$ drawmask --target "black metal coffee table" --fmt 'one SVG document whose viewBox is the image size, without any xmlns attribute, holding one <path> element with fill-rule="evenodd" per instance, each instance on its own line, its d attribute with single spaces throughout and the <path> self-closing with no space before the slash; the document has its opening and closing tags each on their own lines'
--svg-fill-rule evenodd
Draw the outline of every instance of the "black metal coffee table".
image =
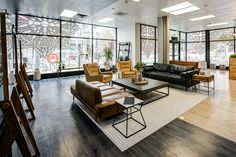
<svg viewBox="0 0 236 157">
<path fill-rule="evenodd" d="M 135 95 L 140 98 L 140 99 L 144 101 L 144 104 L 147 104 L 156 100 L 160 99 L 169 95 L 169 84 L 168 82 L 160 81 L 152 79 L 146 78 L 144 79 L 148 80 L 148 84 L 142 85 L 138 85 L 134 84 L 131 78 L 125 78 L 121 79 L 117 79 L 112 81 L 112 85 L 113 84 L 120 86 L 124 88 L 124 92 L 127 88 L 128 89 L 135 92 Z M 155 95 L 151 97 L 146 99 L 144 95 L 150 93 L 151 91 L 153 95 L 154 94 Z M 167 88 L 167 92 L 159 91 L 159 89 L 164 89 L 162 88 Z"/>
</svg>

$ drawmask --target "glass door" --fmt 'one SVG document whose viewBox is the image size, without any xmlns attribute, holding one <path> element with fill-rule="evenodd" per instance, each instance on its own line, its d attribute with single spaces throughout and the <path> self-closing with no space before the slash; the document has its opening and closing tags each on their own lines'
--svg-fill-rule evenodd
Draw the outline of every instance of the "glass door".
<svg viewBox="0 0 236 157">
<path fill-rule="evenodd" d="M 179 52 L 179 42 L 170 42 L 169 58 L 169 60 L 177 60 L 175 61 L 179 60 L 180 55 Z"/>
</svg>

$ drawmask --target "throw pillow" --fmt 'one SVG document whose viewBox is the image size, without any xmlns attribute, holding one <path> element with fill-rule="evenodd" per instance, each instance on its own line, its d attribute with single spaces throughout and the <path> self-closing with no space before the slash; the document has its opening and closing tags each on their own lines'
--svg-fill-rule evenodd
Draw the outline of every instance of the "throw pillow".
<svg viewBox="0 0 236 157">
<path fill-rule="evenodd" d="M 155 70 L 163 72 L 167 72 L 171 71 L 171 66 L 168 64 L 154 63 L 153 66 Z"/>
<path fill-rule="evenodd" d="M 182 73 L 183 72 L 190 71 L 188 70 L 192 70 L 195 68 L 191 66 L 186 66 L 174 65 L 175 64 L 171 65 L 171 73 L 178 74 Z"/>
</svg>

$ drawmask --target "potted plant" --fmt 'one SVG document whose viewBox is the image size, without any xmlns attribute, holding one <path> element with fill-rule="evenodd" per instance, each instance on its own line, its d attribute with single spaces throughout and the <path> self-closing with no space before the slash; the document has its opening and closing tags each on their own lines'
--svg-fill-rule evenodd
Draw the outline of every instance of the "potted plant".
<svg viewBox="0 0 236 157">
<path fill-rule="evenodd" d="M 65 65 L 62 61 L 58 61 L 56 62 L 58 65 L 58 70 L 65 69 Z"/>
<path fill-rule="evenodd" d="M 105 63 L 104 62 L 105 68 L 106 70 L 110 70 L 112 58 L 113 56 L 112 57 L 112 52 L 111 48 L 106 47 L 105 49 L 104 47 L 104 51 Z"/>
<path fill-rule="evenodd" d="M 146 66 L 145 63 L 141 62 L 137 62 L 134 68 L 138 71 L 138 81 L 142 81 L 142 74 L 143 70 L 145 67 Z"/>
</svg>

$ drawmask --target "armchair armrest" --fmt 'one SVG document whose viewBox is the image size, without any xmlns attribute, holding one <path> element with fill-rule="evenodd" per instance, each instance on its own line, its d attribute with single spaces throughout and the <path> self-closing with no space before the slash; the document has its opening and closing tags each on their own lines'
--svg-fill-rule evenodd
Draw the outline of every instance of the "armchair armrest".
<svg viewBox="0 0 236 157">
<path fill-rule="evenodd" d="M 192 70 L 180 73 L 182 79 L 186 79 L 185 80 L 186 87 L 189 87 L 193 85 L 192 76 L 195 74 L 199 74 L 199 69 L 194 69 L 196 70 Z"/>
<path fill-rule="evenodd" d="M 96 115 L 97 117 L 102 118 L 109 117 L 109 116 L 117 114 L 121 109 L 120 108 L 118 112 L 118 109 L 115 103 L 117 102 L 113 101 L 105 101 L 107 102 L 103 102 L 99 104 L 95 105 L 95 109 Z"/>
<path fill-rule="evenodd" d="M 131 71 L 137 73 L 137 70 L 135 69 L 131 69 Z"/>
</svg>

